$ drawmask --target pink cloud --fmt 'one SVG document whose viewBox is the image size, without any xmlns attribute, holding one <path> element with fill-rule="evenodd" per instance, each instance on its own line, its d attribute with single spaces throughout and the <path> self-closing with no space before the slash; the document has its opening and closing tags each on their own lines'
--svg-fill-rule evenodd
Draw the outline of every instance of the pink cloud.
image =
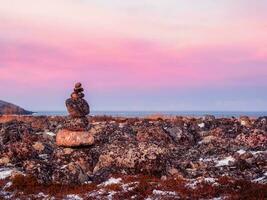
<svg viewBox="0 0 267 200">
<path fill-rule="evenodd" d="M 126 36 L 112 35 L 108 33 L 102 32 L 97 35 L 92 32 L 79 32 L 65 28 L 56 29 L 49 26 L 40 26 L 33 24 L 6 20 L 0 27 L 4 31 L 0 37 L 0 70 L 1 82 L 16 85 L 22 84 L 29 88 L 36 87 L 50 88 L 55 86 L 63 88 L 77 80 L 83 81 L 92 87 L 91 89 L 104 91 L 126 89 L 138 89 L 142 90 L 149 89 L 182 88 L 211 87 L 229 85 L 240 85 L 249 83 L 258 84 L 266 84 L 266 80 L 260 77 L 267 75 L 266 60 L 267 57 L 265 53 L 255 53 L 262 47 L 258 45 L 248 44 L 243 45 L 238 44 L 214 46 L 210 45 L 179 47 L 179 44 L 173 44 L 158 40 L 139 38 L 134 38 Z M 17 33 L 11 34 L 15 28 Z"/>
</svg>

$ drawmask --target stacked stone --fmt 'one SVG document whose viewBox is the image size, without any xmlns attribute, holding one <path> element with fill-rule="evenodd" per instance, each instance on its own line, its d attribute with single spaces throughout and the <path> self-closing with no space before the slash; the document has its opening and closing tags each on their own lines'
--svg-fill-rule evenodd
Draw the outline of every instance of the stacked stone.
<svg viewBox="0 0 267 200">
<path fill-rule="evenodd" d="M 89 122 L 86 116 L 90 113 L 90 108 L 87 102 L 84 98 L 83 90 L 84 92 L 84 90 L 81 83 L 76 83 L 75 86 L 74 91 L 71 95 L 71 98 L 67 99 L 65 103 L 66 103 L 66 106 L 69 113 L 68 119 L 67 119 L 63 129 L 59 130 L 56 137 L 56 143 L 58 146 L 69 147 L 77 147 L 91 145 L 94 143 L 94 137 L 92 133 L 91 135 L 88 126 Z"/>
<path fill-rule="evenodd" d="M 90 108 L 87 102 L 84 98 L 83 90 L 84 92 L 84 90 L 81 83 L 76 83 L 75 86 L 74 91 L 71 95 L 71 98 L 67 99 L 66 102 L 66 106 L 69 113 L 69 116 L 67 121 L 65 124 L 65 128 L 72 131 L 86 131 L 88 128 L 88 120 L 86 116 L 87 115 L 90 113 Z"/>
</svg>

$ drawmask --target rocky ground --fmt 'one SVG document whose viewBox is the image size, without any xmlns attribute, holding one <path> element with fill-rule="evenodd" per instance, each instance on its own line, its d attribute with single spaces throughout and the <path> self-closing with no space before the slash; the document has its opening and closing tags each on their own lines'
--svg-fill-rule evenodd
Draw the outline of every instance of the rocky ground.
<svg viewBox="0 0 267 200">
<path fill-rule="evenodd" d="M 217 199 L 267 199 L 267 116 L 252 120 L 247 117 L 235 118 L 224 118 L 216 119 L 212 116 L 206 116 L 202 118 L 178 117 L 167 118 L 158 116 L 139 119 L 133 118 L 90 117 L 90 132 L 94 137 L 95 141 L 93 145 L 88 147 L 70 148 L 56 147 L 55 142 L 55 135 L 65 121 L 64 117 L 5 116 L 0 116 L 0 199 L 117 199 Z"/>
</svg>

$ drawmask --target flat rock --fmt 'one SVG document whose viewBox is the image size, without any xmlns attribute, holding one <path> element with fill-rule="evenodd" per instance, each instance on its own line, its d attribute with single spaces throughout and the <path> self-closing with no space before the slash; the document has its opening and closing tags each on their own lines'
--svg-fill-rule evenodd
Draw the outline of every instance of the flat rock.
<svg viewBox="0 0 267 200">
<path fill-rule="evenodd" d="M 85 146 L 92 145 L 94 142 L 94 138 L 92 134 L 89 133 L 91 132 L 85 131 L 72 131 L 65 129 L 59 130 L 56 137 L 56 143 L 58 146 L 71 147 Z"/>
</svg>

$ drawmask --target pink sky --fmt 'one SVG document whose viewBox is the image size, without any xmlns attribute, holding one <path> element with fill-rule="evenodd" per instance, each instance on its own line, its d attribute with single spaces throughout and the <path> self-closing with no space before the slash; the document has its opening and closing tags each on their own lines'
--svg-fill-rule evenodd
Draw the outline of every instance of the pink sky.
<svg viewBox="0 0 267 200">
<path fill-rule="evenodd" d="M 193 109 L 258 110 L 267 110 L 267 95 L 263 94 L 262 90 L 267 89 L 267 13 L 267 3 L 263 0 L 256 1 L 240 0 L 233 1 L 223 0 L 219 3 L 212 0 L 205 0 L 200 2 L 184 0 L 176 1 L 150 0 L 135 2 L 127 0 L 123 1 L 114 0 L 107 2 L 103 0 L 93 1 L 51 0 L 41 1 L 29 0 L 21 1 L 17 0 L 3 1 L 0 5 L 0 84 L 1 95 L 0 99 L 8 100 L 34 110 L 43 110 L 64 109 L 64 100 L 68 95 L 74 82 L 81 81 L 84 85 L 95 110 L 113 109 L 144 109 L 153 100 L 163 95 L 167 99 L 172 96 L 171 108 L 164 99 L 158 104 L 153 105 L 147 108 L 157 110 L 180 109 L 188 110 Z M 192 101 L 188 105 L 181 101 L 185 95 L 192 99 L 204 97 L 195 95 L 195 90 L 207 92 L 207 102 Z M 217 91 L 220 95 L 217 100 L 207 91 Z M 118 103 L 118 98 L 122 101 L 129 101 L 120 107 Z M 134 98 L 129 98 L 132 91 L 136 94 Z M 108 93 L 108 103 L 103 100 Z M 253 94 L 246 96 L 243 92 Z M 233 89 L 239 92 L 232 92 Z"/>
</svg>

